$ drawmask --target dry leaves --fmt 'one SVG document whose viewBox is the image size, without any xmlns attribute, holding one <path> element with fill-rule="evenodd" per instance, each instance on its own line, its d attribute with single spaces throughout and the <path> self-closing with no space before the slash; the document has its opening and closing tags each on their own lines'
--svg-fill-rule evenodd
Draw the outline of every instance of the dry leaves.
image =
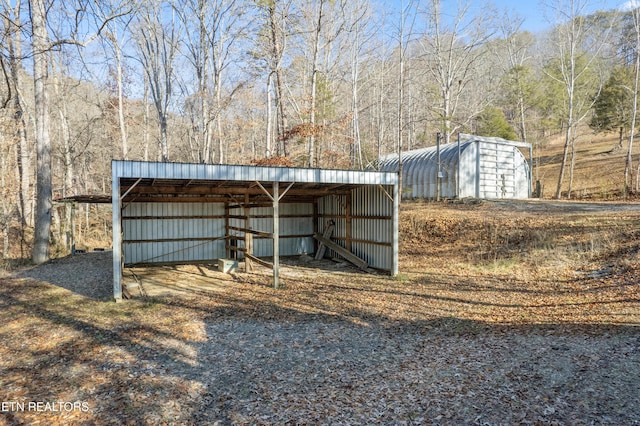
<svg viewBox="0 0 640 426">
<path fill-rule="evenodd" d="M 118 304 L 103 300 L 111 285 L 109 253 L 85 255 L 0 279 L 0 401 L 86 402 L 89 409 L 64 412 L 0 411 L 0 424 L 292 424 L 636 424 L 640 422 L 640 315 L 638 289 L 640 266 L 636 228 L 623 226 L 639 219 L 640 214 L 576 215 L 508 213 L 483 203 L 475 206 L 403 206 L 401 275 L 395 279 L 325 262 L 287 260 L 282 266 L 284 290 L 271 289 L 269 270 L 231 275 L 219 274 L 214 268 L 183 266 L 135 271 L 150 294 L 172 279 L 173 294 L 161 297 L 141 298 Z M 560 231 L 556 237 L 536 238 L 552 226 Z"/>
</svg>

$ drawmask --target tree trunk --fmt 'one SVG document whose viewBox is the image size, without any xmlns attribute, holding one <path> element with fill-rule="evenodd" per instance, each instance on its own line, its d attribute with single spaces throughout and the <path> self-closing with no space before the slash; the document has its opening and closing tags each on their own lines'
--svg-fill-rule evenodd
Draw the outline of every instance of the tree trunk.
<svg viewBox="0 0 640 426">
<path fill-rule="evenodd" d="M 40 264 L 49 260 L 51 219 L 52 209 L 51 151 L 51 146 L 49 130 L 48 101 L 48 58 L 49 40 L 46 23 L 46 11 L 44 0 L 31 0 L 33 36 L 34 97 L 35 122 L 36 127 L 37 162 L 36 187 L 37 185 L 34 243 L 32 254 L 32 259 L 35 264 Z"/>
<path fill-rule="evenodd" d="M 24 119 L 20 86 L 21 86 L 19 70 L 22 68 L 21 32 L 19 30 L 21 24 L 20 17 L 20 1 L 18 1 L 15 7 L 15 12 L 11 19 L 5 16 L 5 25 L 7 29 L 11 29 L 7 40 L 9 53 L 11 80 L 12 90 L 14 98 L 14 117 L 16 133 L 19 141 L 18 145 L 17 162 L 18 172 L 20 181 L 19 202 L 19 207 L 22 225 L 34 226 L 33 211 L 33 203 L 30 191 L 31 179 L 31 159 L 30 150 L 27 141 L 27 135 L 26 124 Z"/>
<path fill-rule="evenodd" d="M 317 87 L 318 59 L 320 47 L 320 35 L 322 27 L 323 15 L 325 0 L 320 0 L 319 9 L 315 28 L 314 29 L 314 38 L 312 62 L 310 97 L 310 116 L 309 121 L 311 129 L 311 133 L 308 139 L 308 167 L 316 167 L 315 151 L 316 137 L 315 132 L 316 115 Z"/>
<path fill-rule="evenodd" d="M 623 144 L 623 140 L 624 128 L 623 126 L 620 126 L 619 131 L 619 138 L 617 148 L 622 148 Z"/>
<path fill-rule="evenodd" d="M 625 191 L 625 197 L 631 189 L 633 180 L 632 157 L 632 153 L 635 129 L 635 124 L 637 116 L 638 93 L 640 80 L 640 53 L 638 50 L 640 47 L 640 12 L 636 7 L 632 13 L 634 24 L 636 42 L 635 57 L 634 82 L 634 91 L 632 113 L 628 150 L 626 158 L 624 175 Z"/>
<path fill-rule="evenodd" d="M 271 37 L 271 52 L 273 64 L 272 74 L 275 74 L 275 93 L 278 119 L 277 123 L 278 141 L 282 141 L 282 147 L 278 146 L 276 150 L 278 155 L 288 156 L 287 144 L 283 136 L 287 126 L 287 120 L 284 99 L 284 87 L 281 65 L 284 49 L 284 31 L 282 31 L 282 40 L 278 35 L 280 31 L 278 31 L 278 21 L 276 15 L 276 5 L 274 1 L 268 8 Z"/>
<path fill-rule="evenodd" d="M 273 73 L 269 73 L 267 81 L 266 90 L 267 97 L 266 108 L 266 123 L 265 146 L 265 158 L 270 158 L 272 155 L 272 140 L 273 130 L 272 128 L 273 124 L 272 91 L 272 87 Z"/>
<path fill-rule="evenodd" d="M 149 126 L 150 118 L 149 93 L 149 87 L 148 80 L 145 76 L 143 79 L 144 80 L 143 109 L 144 113 L 143 114 L 143 138 L 144 144 L 143 161 L 149 161 L 150 129 L 150 124 Z"/>
<path fill-rule="evenodd" d="M 66 197 L 73 194 L 75 176 L 73 160 L 73 150 L 68 110 L 61 79 L 56 76 L 58 74 L 62 75 L 63 71 L 57 68 L 56 56 L 52 56 L 52 68 L 55 70 L 52 85 L 57 103 L 56 108 L 59 120 L 60 133 L 58 137 L 61 143 L 63 166 L 64 167 L 63 174 L 64 177 L 61 197 Z M 60 65 L 62 62 L 62 58 L 60 58 Z"/>
<path fill-rule="evenodd" d="M 560 199 L 562 194 L 562 184 L 564 177 L 565 169 L 567 161 L 569 151 L 571 136 L 571 126 L 568 126 L 566 130 L 565 137 L 565 141 L 563 151 L 563 155 L 561 163 L 559 175 L 555 196 L 556 199 Z"/>
<path fill-rule="evenodd" d="M 382 155 L 385 136 L 385 126 L 384 113 L 385 99 L 384 95 L 385 81 L 385 73 L 383 68 L 380 73 L 379 87 L 377 96 L 376 99 L 377 114 L 376 115 L 376 130 L 377 150 L 377 154 L 376 158 L 379 159 Z"/>
<path fill-rule="evenodd" d="M 122 66 L 121 49 L 114 35 L 113 40 L 114 48 L 116 59 L 116 68 L 118 108 L 118 115 L 120 135 L 122 150 L 122 158 L 126 161 L 129 151 L 124 109 L 123 80 Z"/>
<path fill-rule="evenodd" d="M 9 240 L 11 224 L 11 200 L 9 200 L 5 197 L 1 197 L 0 202 L 2 209 L 0 212 L 0 232 L 3 236 L 3 246 L 2 259 L 10 259 L 9 252 L 10 247 L 9 244 Z M 9 175 L 7 161 L 8 155 L 1 155 L 0 162 L 0 190 L 3 194 L 8 192 L 6 177 Z"/>
<path fill-rule="evenodd" d="M 177 36 L 175 18 L 175 10 L 172 10 L 169 23 L 165 23 L 157 3 L 152 2 L 146 4 L 146 9 L 141 17 L 143 28 L 137 41 L 138 50 L 149 87 L 158 118 L 159 130 L 159 145 L 158 160 L 164 162 L 169 161 L 168 130 L 169 107 L 173 93 L 174 61 L 177 50 Z"/>
<path fill-rule="evenodd" d="M 575 137 L 574 132 L 574 91 L 576 78 L 575 69 L 575 56 L 573 42 L 571 45 L 571 53 L 569 59 L 570 63 L 570 67 L 568 71 L 569 76 L 566 81 L 567 99 L 568 99 L 567 104 L 568 109 L 563 154 L 560 171 L 558 179 L 555 197 L 557 199 L 561 198 L 562 192 L 562 187 L 569 150 L 573 143 Z"/>
<path fill-rule="evenodd" d="M 576 155 L 575 142 L 575 135 L 571 142 L 571 157 L 569 173 L 569 184 L 567 194 L 567 198 L 571 200 L 573 186 L 573 182 L 575 162 Z"/>
<path fill-rule="evenodd" d="M 160 142 L 159 151 L 159 160 L 162 162 L 169 162 L 168 145 L 168 140 L 167 129 L 168 127 L 167 122 L 167 118 L 163 111 L 158 110 L 160 125 L 160 137 L 159 144 Z"/>
</svg>

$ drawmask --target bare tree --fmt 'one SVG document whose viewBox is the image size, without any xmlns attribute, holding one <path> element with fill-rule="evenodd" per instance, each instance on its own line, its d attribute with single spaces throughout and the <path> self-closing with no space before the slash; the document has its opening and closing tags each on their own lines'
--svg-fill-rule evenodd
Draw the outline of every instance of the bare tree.
<svg viewBox="0 0 640 426">
<path fill-rule="evenodd" d="M 36 198 L 36 211 L 34 241 L 32 259 L 34 263 L 39 264 L 46 262 L 49 258 L 49 250 L 50 244 L 49 235 L 51 226 L 52 206 L 51 154 L 50 125 L 48 111 L 48 69 L 49 65 L 48 52 L 51 47 L 47 25 L 47 8 L 44 0 L 30 0 L 33 52 L 35 114 L 36 134 L 37 169 L 36 178 L 37 185 Z"/>
<path fill-rule="evenodd" d="M 560 0 L 553 5 L 549 6 L 558 18 L 558 24 L 553 32 L 552 37 L 556 55 L 546 73 L 551 79 L 562 85 L 565 93 L 565 124 L 563 155 L 555 194 L 555 198 L 560 198 L 568 159 L 571 150 L 570 175 L 568 197 L 571 197 L 572 184 L 575 161 L 575 144 L 577 127 L 587 116 L 595 101 L 594 93 L 598 94 L 605 80 L 595 70 L 597 65 L 598 53 L 602 48 L 607 34 L 600 34 L 594 37 L 589 37 L 588 31 L 590 27 L 586 14 L 589 0 Z"/>
<path fill-rule="evenodd" d="M 400 188 L 402 192 L 402 183 L 403 161 L 402 156 L 404 128 L 404 117 L 405 99 L 404 99 L 406 80 L 405 68 L 407 51 L 411 39 L 414 35 L 413 28 L 416 18 L 416 9 L 414 5 L 414 0 L 410 0 L 406 5 L 402 1 L 400 7 L 400 14 L 397 34 L 398 48 L 397 46 L 398 58 L 397 111 L 396 121 L 397 129 L 397 150 L 399 161 L 398 163 L 400 180 Z"/>
<path fill-rule="evenodd" d="M 317 80 L 319 69 L 319 57 L 321 46 L 321 36 L 324 22 L 325 6 L 328 1 L 322 0 L 316 1 L 315 22 L 312 31 L 313 35 L 311 69 L 310 101 L 309 114 L 309 122 L 312 129 L 309 136 L 308 149 L 308 166 L 311 167 L 315 166 L 315 143 L 316 133 L 314 129 L 316 121 Z"/>
<path fill-rule="evenodd" d="M 530 50 L 535 40 L 532 34 L 520 31 L 524 18 L 512 16 L 505 14 L 499 21 L 499 30 L 503 39 L 500 50 L 494 53 L 500 59 L 497 63 L 503 66 L 502 70 L 508 80 L 509 99 L 515 102 L 514 109 L 517 115 L 517 126 L 521 140 L 527 141 L 527 128 L 526 111 L 532 94 L 528 79 L 529 71 L 527 64 L 532 58 Z"/>
<path fill-rule="evenodd" d="M 256 4 L 265 24 L 259 29 L 257 44 L 258 49 L 255 55 L 260 57 L 264 60 L 268 72 L 267 79 L 267 91 L 266 142 L 265 153 L 266 157 L 271 157 L 274 152 L 279 156 L 288 156 L 287 142 L 284 135 L 288 125 L 283 65 L 289 34 L 290 19 L 289 15 L 293 13 L 292 0 L 279 1 L 273 0 L 256 0 Z M 274 133 L 272 129 L 273 117 L 272 105 L 275 101 L 276 109 L 276 136 L 277 146 L 273 148 L 272 139 Z M 270 99 L 273 93 L 275 100 Z"/>
<path fill-rule="evenodd" d="M 198 162 L 210 163 L 213 158 L 213 145 L 216 145 L 219 163 L 224 162 L 225 148 L 223 141 L 222 113 L 238 90 L 244 83 L 242 79 L 229 81 L 229 69 L 239 58 L 237 46 L 245 37 L 249 23 L 245 18 L 247 5 L 238 0 L 191 0 L 182 4 L 182 8 L 177 11 L 185 30 L 187 58 L 195 70 L 196 90 L 191 97 L 190 106 L 197 128 Z M 199 30 L 191 32 L 189 28 L 196 28 Z M 224 83 L 229 83 L 229 87 Z"/>
<path fill-rule="evenodd" d="M 373 35 L 370 24 L 371 22 L 371 12 L 368 1 L 358 0 L 349 2 L 347 11 L 349 18 L 348 32 L 350 39 L 351 87 L 351 136 L 352 140 L 350 154 L 352 167 L 363 168 L 364 166 L 362 151 L 362 141 L 360 129 L 360 103 L 359 90 L 361 61 L 367 52 L 369 43 Z"/>
<path fill-rule="evenodd" d="M 3 245 L 2 258 L 6 259 L 10 258 L 10 230 L 12 221 L 15 216 L 15 206 L 17 201 L 14 191 L 12 190 L 16 183 L 11 179 L 16 175 L 12 172 L 16 166 L 14 162 L 15 157 L 12 154 L 13 148 L 12 139 L 4 138 L 0 133 L 0 234 L 3 235 Z M 12 124 L 7 122 L 6 120 L 0 119 L 0 132 L 8 130 L 5 125 L 12 127 Z"/>
<path fill-rule="evenodd" d="M 109 22 L 104 39 L 111 48 L 113 55 L 114 65 L 113 65 L 115 81 L 115 96 L 117 104 L 118 127 L 123 159 L 127 159 L 129 155 L 130 149 L 128 139 L 127 125 L 125 117 L 124 73 L 123 72 L 124 66 L 123 47 L 124 43 L 123 38 L 128 34 L 126 30 L 132 18 L 130 15 L 120 19 L 115 19 Z M 107 10 L 102 12 L 105 17 L 109 15 L 112 10 Z M 103 7 L 107 7 L 107 3 L 101 3 Z"/>
<path fill-rule="evenodd" d="M 327 62 L 321 63 L 321 59 L 328 57 L 332 44 L 344 29 L 345 21 L 344 10 L 347 4 L 347 0 L 310 0 L 310 3 L 303 13 L 306 17 L 309 25 L 308 33 L 308 49 L 312 52 L 309 61 L 309 91 L 307 95 L 309 100 L 308 119 L 309 128 L 308 135 L 307 166 L 316 167 L 318 163 L 316 156 L 316 138 L 318 133 L 317 124 L 318 81 L 322 66 L 328 66 Z"/>
<path fill-rule="evenodd" d="M 8 73 L 6 77 L 11 95 L 7 100 L 13 107 L 13 118 L 14 124 L 13 128 L 19 142 L 17 146 L 17 167 L 20 181 L 19 200 L 19 208 L 22 225 L 33 226 L 34 222 L 33 213 L 33 201 L 30 188 L 32 170 L 31 151 L 28 145 L 26 121 L 25 123 L 22 90 L 22 79 L 21 74 L 22 66 L 22 41 L 21 22 L 22 2 L 18 0 L 12 5 L 10 1 L 4 0 L 3 4 L 4 36 L 6 51 L 3 55 L 8 62 L 8 71 L 3 65 L 3 71 Z"/>
<path fill-rule="evenodd" d="M 633 91 L 632 114 L 630 125 L 630 129 L 629 142 L 625 165 L 624 176 L 625 188 L 625 192 L 628 192 L 631 187 L 632 175 L 632 152 L 634 140 L 635 126 L 637 117 L 638 99 L 638 93 L 640 81 L 640 8 L 633 8 L 631 12 L 631 19 L 635 41 L 634 56 L 634 84 Z M 638 183 L 636 180 L 635 188 L 636 192 L 638 189 Z M 635 176 L 640 175 L 640 168 Z"/>
<path fill-rule="evenodd" d="M 487 51 L 483 47 L 493 34 L 491 30 L 489 10 L 485 8 L 485 13 L 472 16 L 468 2 L 459 4 L 457 13 L 449 23 L 443 17 L 441 0 L 431 0 L 431 7 L 427 12 L 427 32 L 421 39 L 426 58 L 426 66 L 428 71 L 439 90 L 440 104 L 435 108 L 441 123 L 441 130 L 444 136 L 444 143 L 449 143 L 451 135 L 461 127 L 455 120 L 462 97 L 474 78 L 474 71 L 477 64 Z M 472 111 L 471 115 L 477 113 L 483 109 L 479 107 L 478 111 Z"/>
<path fill-rule="evenodd" d="M 84 7 L 77 8 L 73 17 L 73 22 L 66 26 L 60 25 L 68 30 L 68 36 L 59 36 L 51 41 L 48 25 L 48 15 L 51 5 L 45 0 L 29 0 L 30 8 L 34 88 L 35 133 L 37 162 L 36 171 L 36 207 L 34 241 L 32 253 L 32 259 L 34 263 L 39 264 L 48 261 L 50 244 L 49 236 L 51 227 L 52 213 L 52 181 L 51 148 L 49 106 L 49 53 L 52 48 L 68 44 L 72 44 L 80 47 L 85 46 L 99 35 L 108 19 L 95 27 L 96 31 L 80 39 L 79 31 L 87 14 L 96 12 Z"/>
<path fill-rule="evenodd" d="M 141 61 L 158 118 L 159 128 L 159 160 L 164 162 L 169 161 L 169 152 L 167 131 L 170 105 L 172 100 L 174 78 L 174 63 L 178 48 L 179 35 L 175 19 L 175 10 L 172 5 L 165 2 L 151 2 L 142 4 L 139 12 L 136 39 Z"/>
</svg>

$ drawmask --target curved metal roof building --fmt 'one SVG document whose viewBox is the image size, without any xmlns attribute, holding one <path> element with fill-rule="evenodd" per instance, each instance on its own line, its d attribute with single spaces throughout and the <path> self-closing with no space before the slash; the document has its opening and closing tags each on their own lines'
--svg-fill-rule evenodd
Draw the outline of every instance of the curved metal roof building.
<svg viewBox="0 0 640 426">
<path fill-rule="evenodd" d="M 527 148 L 531 159 L 531 144 L 488 137 L 460 134 L 458 141 L 443 145 L 403 152 L 402 156 L 403 170 L 402 174 L 403 198 L 510 198 L 514 199 L 531 197 L 531 166 L 519 148 Z M 398 154 L 391 154 L 380 158 L 379 167 L 380 171 L 398 171 Z"/>
</svg>

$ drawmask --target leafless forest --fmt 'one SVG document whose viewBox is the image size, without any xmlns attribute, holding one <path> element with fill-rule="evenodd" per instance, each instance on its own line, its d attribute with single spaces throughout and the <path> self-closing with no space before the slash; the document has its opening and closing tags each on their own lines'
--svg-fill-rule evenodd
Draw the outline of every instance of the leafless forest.
<svg viewBox="0 0 640 426">
<path fill-rule="evenodd" d="M 69 195 L 110 193 L 110 159 L 132 159 L 213 163 L 260 163 L 310 167 L 365 168 L 381 154 L 431 145 L 439 131 L 447 142 L 459 131 L 532 142 L 538 163 L 544 162 L 545 148 L 552 137 L 562 143 L 556 187 L 547 195 L 572 197 L 579 146 L 584 135 L 603 131 L 619 135 L 610 149 L 624 153 L 615 185 L 626 193 L 635 190 L 638 160 L 633 147 L 639 69 L 640 26 L 637 10 L 596 11 L 589 0 L 551 1 L 544 6 L 549 29 L 535 34 L 522 30 L 523 17 L 512 10 L 500 10 L 473 2 L 461 2 L 457 8 L 439 0 L 385 2 L 372 0 L 274 0 L 98 1 L 1 1 L 0 81 L 0 230 L 3 258 L 30 258 L 38 264 L 48 259 L 59 238 L 59 224 L 65 222 L 52 200 Z"/>
</svg>

